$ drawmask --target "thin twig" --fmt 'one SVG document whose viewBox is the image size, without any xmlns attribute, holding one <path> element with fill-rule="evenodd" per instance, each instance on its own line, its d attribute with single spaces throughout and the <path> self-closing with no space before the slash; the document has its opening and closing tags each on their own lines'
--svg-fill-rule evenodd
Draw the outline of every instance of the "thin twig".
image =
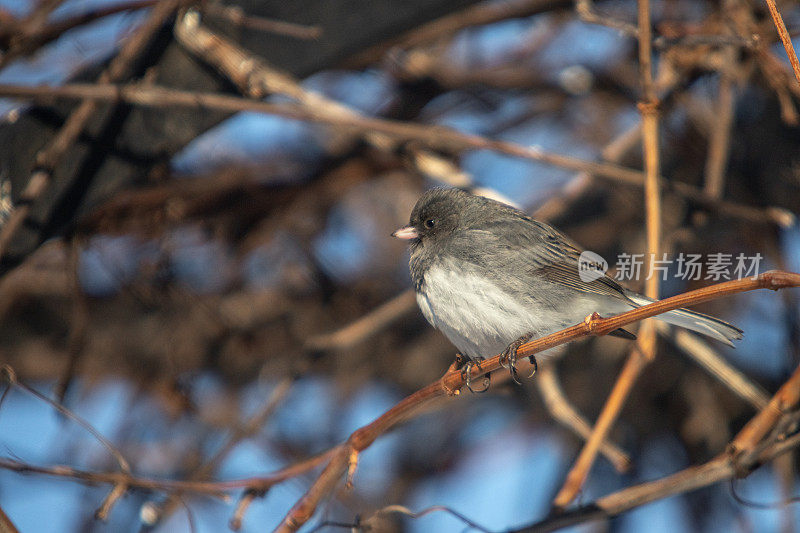
<svg viewBox="0 0 800 533">
<path fill-rule="evenodd" d="M 7 51 L 0 59 L 0 68 L 8 64 L 11 59 L 30 53 L 45 44 L 56 39 L 71 29 L 114 14 L 151 7 L 160 0 L 132 0 L 108 6 L 101 6 L 67 18 L 50 22 L 45 26 L 37 28 L 34 34 L 29 30 L 23 32 L 15 31 L 14 46 Z"/>
<path fill-rule="evenodd" d="M 305 344 L 306 348 L 313 350 L 346 350 L 364 341 L 383 330 L 401 317 L 413 311 L 416 305 L 416 298 L 413 290 L 407 290 L 394 297 L 358 319 L 335 331 L 310 337 Z"/>
<path fill-rule="evenodd" d="M 299 39 L 310 40 L 319 39 L 322 35 L 322 28 L 318 26 L 310 26 L 245 14 L 244 10 L 238 6 L 224 6 L 211 3 L 206 5 L 202 8 L 203 12 L 226 19 L 234 24 L 251 29 L 264 32 L 287 36 Z"/>
<path fill-rule="evenodd" d="M 610 394 L 606 401 L 589 437 L 568 474 L 560 490 L 553 501 L 553 506 L 557 509 L 561 509 L 567 506 L 579 492 L 585 481 L 596 457 L 601 442 L 605 439 L 621 410 L 638 377 L 649 362 L 648 358 L 640 352 L 639 345 L 635 345 L 618 377 Z"/>
<path fill-rule="evenodd" d="M 527 147 L 514 143 L 464 133 L 439 125 L 425 125 L 359 116 L 323 116 L 300 106 L 257 101 L 219 94 L 173 90 L 155 86 L 123 85 L 68 84 L 60 87 L 36 87 L 0 84 L 0 96 L 31 98 L 45 103 L 61 98 L 119 102 L 155 108 L 184 107 L 234 112 L 252 111 L 359 130 L 374 131 L 404 142 L 415 141 L 435 149 L 455 151 L 478 149 L 488 149 L 516 157 L 534 160 L 576 171 L 584 171 L 612 181 L 639 187 L 644 185 L 644 173 L 621 165 L 591 161 L 546 151 L 536 146 Z M 719 214 L 740 218 L 756 223 L 776 224 L 786 228 L 795 222 L 795 216 L 785 209 L 774 207 L 763 209 L 734 202 L 712 198 L 696 187 L 682 182 L 667 182 L 662 177 L 658 180 L 661 186 Z"/>
<path fill-rule="evenodd" d="M 542 364 L 538 371 L 534 383 L 541 395 L 549 414 L 557 421 L 585 440 L 590 437 L 592 429 L 587 420 L 575 410 L 566 398 L 560 385 L 556 371 L 553 364 Z M 622 473 L 627 471 L 630 467 L 631 461 L 627 454 L 608 439 L 601 441 L 600 451 L 614 466 L 617 471 Z"/>
<path fill-rule="evenodd" d="M 369 523 L 370 520 L 376 517 L 388 514 L 398 514 L 407 516 L 413 519 L 417 519 L 433 513 L 440 512 L 446 513 L 454 517 L 465 524 L 470 529 L 474 529 L 486 533 L 492 533 L 488 529 L 471 520 L 462 514 L 448 507 L 440 505 L 432 506 L 415 512 L 407 507 L 399 505 L 391 505 L 374 512 L 370 517 L 364 519 L 362 523 Z"/>
<path fill-rule="evenodd" d="M 675 344 L 679 348 L 737 395 L 758 410 L 763 409 L 769 401 L 769 397 L 764 390 L 727 362 L 718 352 L 697 336 L 681 328 L 674 328 L 663 322 L 657 322 L 657 328 L 659 332 L 671 339 Z"/>
<path fill-rule="evenodd" d="M 792 67 L 792 68 L 799 87 L 800 85 L 800 64 L 792 43 L 791 39 L 781 15 L 778 11 L 774 0 L 765 0 L 775 25 L 780 39 L 783 44 Z"/>
<path fill-rule="evenodd" d="M 226 499 L 226 491 L 241 490 L 265 491 L 277 484 L 296 477 L 321 466 L 333 456 L 337 448 L 333 448 L 320 454 L 267 475 L 224 481 L 192 481 L 149 478 L 118 471 L 112 472 L 95 472 L 78 469 L 64 465 L 57 465 L 48 467 L 32 465 L 12 459 L 0 457 L 0 468 L 23 474 L 32 473 L 65 478 L 92 484 L 126 485 L 130 488 L 170 493 L 175 492 L 191 492 Z"/>
<path fill-rule="evenodd" d="M 26 384 L 19 381 L 13 369 L 8 365 L 1 365 L 0 372 L 11 386 L 15 387 L 27 393 L 48 404 L 64 416 L 75 422 L 82 427 L 94 437 L 115 459 L 119 467 L 120 472 L 124 474 L 130 474 L 131 469 L 128 461 L 118 449 L 96 429 L 87 421 L 61 404 L 49 398 Z"/>
<path fill-rule="evenodd" d="M 432 42 L 444 37 L 453 35 L 460 30 L 470 27 L 489 24 L 507 19 L 528 17 L 542 12 L 554 10 L 569 6 L 570 2 L 566 0 L 511 0 L 502 2 L 485 1 L 427 23 L 412 30 L 397 38 L 384 42 L 359 53 L 347 60 L 344 64 L 345 68 L 360 69 L 379 61 L 388 51 L 394 48 L 406 49 Z"/>
<path fill-rule="evenodd" d="M 800 367 L 798 367 L 791 376 L 771 399 L 767 406 L 758 413 L 736 436 L 729 446 L 729 451 L 734 457 L 742 458 L 746 461 L 752 460 L 753 456 L 758 453 L 758 446 L 765 437 L 777 426 L 782 416 L 789 411 L 796 408 L 800 400 Z"/>
<path fill-rule="evenodd" d="M 792 91 L 795 95 L 800 95 L 800 85 L 792 81 L 790 76 L 779 59 L 773 54 L 769 46 L 770 41 L 761 34 L 761 29 L 748 3 L 730 1 L 725 3 L 725 14 L 733 23 L 733 27 L 739 36 L 753 41 L 753 49 L 758 65 L 768 83 L 776 93 L 781 109 L 782 120 L 787 124 L 796 125 L 800 122 L 800 117 L 791 96 Z M 793 53 L 790 40 L 790 47 L 786 54 Z"/>
<path fill-rule="evenodd" d="M 189 477 L 189 481 L 205 480 L 216 470 L 220 463 L 241 441 L 250 437 L 262 428 L 268 419 L 280 405 L 286 397 L 290 390 L 294 379 L 286 378 L 280 381 L 271 392 L 267 400 L 260 409 L 244 422 L 237 424 L 223 445 L 209 458 L 200 466 L 193 471 Z M 169 495 L 168 499 L 157 506 L 151 507 L 154 514 L 151 524 L 155 524 L 173 511 L 181 501 L 184 493 L 177 491 Z"/>
<path fill-rule="evenodd" d="M 637 26 L 627 22 L 598 14 L 595 10 L 591 0 L 576 0 L 575 5 L 575 9 L 580 19 L 587 23 L 603 25 L 611 28 L 631 37 L 638 37 L 639 33 Z"/>
<path fill-rule="evenodd" d="M 710 135 L 708 152 L 705 169 L 705 176 L 704 191 L 710 196 L 720 199 L 723 195 L 725 182 L 725 173 L 729 156 L 731 135 L 735 105 L 733 76 L 726 69 L 720 73 L 719 80 L 718 98 Z M 736 61 L 736 50 L 730 47 L 725 52 L 724 56 L 728 62 L 732 63 Z"/>
</svg>

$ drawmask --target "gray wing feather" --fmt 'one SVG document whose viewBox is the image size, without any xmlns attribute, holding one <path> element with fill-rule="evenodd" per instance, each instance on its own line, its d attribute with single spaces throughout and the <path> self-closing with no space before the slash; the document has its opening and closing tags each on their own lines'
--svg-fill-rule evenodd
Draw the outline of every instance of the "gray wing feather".
<svg viewBox="0 0 800 533">
<path fill-rule="evenodd" d="M 530 280 L 544 281 L 569 287 L 578 291 L 616 298 L 633 304 L 626 295 L 625 289 L 607 275 L 591 281 L 585 281 L 579 276 L 578 264 L 581 248 L 567 237 L 551 226 L 534 220 L 526 215 L 513 218 L 505 218 L 480 229 L 470 229 L 459 233 L 459 238 L 453 240 L 460 251 L 467 249 L 467 261 L 487 267 L 494 272 L 514 272 Z M 518 268 L 503 262 L 520 263 Z"/>
</svg>

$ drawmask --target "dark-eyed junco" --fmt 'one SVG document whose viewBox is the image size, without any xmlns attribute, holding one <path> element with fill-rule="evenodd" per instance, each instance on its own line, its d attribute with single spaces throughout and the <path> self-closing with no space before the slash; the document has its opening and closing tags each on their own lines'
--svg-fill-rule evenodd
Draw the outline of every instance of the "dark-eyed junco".
<svg viewBox="0 0 800 533">
<path fill-rule="evenodd" d="M 409 225 L 396 231 L 393 236 L 411 241 L 410 269 L 419 306 L 428 321 L 444 333 L 465 357 L 472 361 L 502 353 L 508 356 L 523 342 L 572 326 L 595 312 L 603 316 L 614 315 L 651 302 L 650 298 L 624 288 L 602 271 L 588 278 L 578 272 L 581 248 L 557 230 L 508 205 L 456 189 L 431 189 L 419 199 L 412 211 Z M 741 330 L 719 319 L 684 309 L 679 309 L 657 316 L 660 320 L 695 331 L 729 344 L 743 335 Z M 624 331 L 617 331 L 620 336 L 634 336 Z"/>
</svg>

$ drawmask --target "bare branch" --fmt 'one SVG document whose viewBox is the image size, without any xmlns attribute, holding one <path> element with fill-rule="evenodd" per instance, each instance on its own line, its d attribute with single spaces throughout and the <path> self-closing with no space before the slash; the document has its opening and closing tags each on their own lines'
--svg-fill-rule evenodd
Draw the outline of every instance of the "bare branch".
<svg viewBox="0 0 800 533">
<path fill-rule="evenodd" d="M 793 71 L 799 87 L 800 85 L 800 65 L 789 34 L 781 15 L 778 11 L 774 0 L 765 0 L 776 27 L 781 41 L 785 49 L 793 70 Z"/>
<path fill-rule="evenodd" d="M 2 365 L 0 371 L 5 379 L 11 386 L 16 387 L 46 403 L 55 409 L 64 416 L 72 420 L 89 432 L 96 440 L 101 443 L 117 462 L 121 473 L 130 474 L 130 465 L 121 452 L 109 441 L 84 419 L 62 405 L 54 401 L 32 388 L 18 380 L 14 371 L 9 365 Z"/>
<path fill-rule="evenodd" d="M 371 423 L 353 432 L 345 443 L 333 449 L 331 460 L 312 486 L 288 513 L 276 530 L 282 532 L 296 531 L 311 518 L 322 498 L 331 493 L 344 475 L 356 463 L 358 454 L 371 445 L 377 438 L 411 417 L 433 400 L 450 395 L 459 395 L 468 378 L 473 381 L 486 374 L 502 368 L 503 354 L 482 361 L 469 370 L 469 377 L 465 371 L 452 368 L 441 378 L 404 399 Z M 587 318 L 581 323 L 522 345 L 517 352 L 518 357 L 524 358 L 576 339 L 592 335 L 605 335 L 631 323 L 676 309 L 738 293 L 762 288 L 777 289 L 791 287 L 800 287 L 800 274 L 778 271 L 769 271 L 757 277 L 721 283 L 661 300 L 612 317 L 602 318 L 597 313 Z M 768 419 L 771 404 L 754 419 L 760 431 L 771 429 L 770 424 L 776 422 L 774 415 Z M 525 372 L 532 364 L 519 361 L 520 371 Z M 796 387 L 795 395 L 800 395 L 800 386 L 791 380 L 786 383 Z M 781 398 L 781 402 L 792 397 L 780 392 L 775 396 Z M 751 443 L 753 439 L 737 439 L 741 445 Z M 800 368 L 796 379 L 800 383 Z M 633 365 L 639 358 L 631 358 Z"/>
<path fill-rule="evenodd" d="M 488 24 L 508 19 L 525 17 L 568 6 L 569 2 L 565 0 L 511 0 L 502 2 L 482 2 L 428 23 L 412 30 L 398 38 L 387 41 L 357 54 L 344 63 L 346 67 L 355 69 L 362 68 L 378 61 L 392 48 L 406 49 L 428 43 L 447 36 L 452 36 L 458 31 L 468 27 Z"/>
<path fill-rule="evenodd" d="M 306 342 L 307 348 L 314 350 L 346 350 L 364 341 L 386 328 L 398 319 L 414 310 L 416 305 L 416 298 L 413 290 L 407 290 L 377 307 L 357 320 L 336 331 L 311 337 Z"/>
<path fill-rule="evenodd" d="M 252 111 L 337 126 L 347 129 L 379 132 L 401 141 L 417 141 L 435 149 L 450 151 L 488 149 L 516 157 L 534 160 L 577 171 L 583 171 L 617 182 L 639 187 L 644 186 L 644 176 L 642 172 L 615 164 L 596 162 L 546 151 L 537 146 L 525 147 L 512 142 L 496 140 L 459 132 L 446 127 L 425 125 L 359 116 L 322 116 L 308 109 L 292 105 L 270 103 L 216 94 L 173 90 L 151 86 L 128 85 L 124 86 L 81 84 L 70 84 L 59 87 L 32 87 L 0 84 L 0 96 L 31 98 L 43 102 L 51 101 L 55 98 L 86 99 L 102 101 L 124 102 L 148 107 L 165 108 L 176 106 L 201 109 L 205 108 L 231 112 Z M 787 228 L 795 220 L 794 215 L 785 209 L 774 207 L 762 209 L 733 202 L 711 198 L 700 189 L 682 182 L 667 182 L 662 176 L 659 180 L 660 185 L 714 212 L 758 223 L 776 224 Z"/>
<path fill-rule="evenodd" d="M 667 323 L 659 322 L 657 327 L 660 332 L 672 340 L 678 347 L 741 398 L 749 403 L 756 409 L 763 409 L 769 401 L 769 397 L 764 390 L 731 365 L 715 350 L 707 343 L 696 336 L 684 330 L 670 327 Z"/>
<path fill-rule="evenodd" d="M 2 508 L 0 508 L 0 533 L 19 533 L 19 532 L 12 520 L 9 518 Z"/>
<path fill-rule="evenodd" d="M 542 364 L 538 371 L 534 382 L 543 399 L 549 413 L 555 420 L 568 428 L 585 440 L 591 437 L 592 429 L 586 419 L 577 412 L 567 400 L 560 385 L 554 365 L 550 364 Z M 614 466 L 618 472 L 626 472 L 630 467 L 631 461 L 628 455 L 608 439 L 601 441 L 600 451 Z"/>
<path fill-rule="evenodd" d="M 783 454 L 800 446 L 800 432 L 787 438 L 776 438 L 767 443 L 756 456 L 747 461 L 732 456 L 730 452 L 725 452 L 703 465 L 691 467 L 661 479 L 627 488 L 603 497 L 590 504 L 548 518 L 535 524 L 508 532 L 512 533 L 543 533 L 593 521 L 611 518 L 629 510 L 666 497 L 691 491 L 748 473 L 759 466 Z M 800 387 L 800 383 L 795 383 L 794 387 Z"/>
<path fill-rule="evenodd" d="M 245 14 L 243 10 L 237 6 L 226 6 L 209 3 L 202 8 L 205 13 L 224 18 L 237 25 L 254 30 L 297 38 L 297 39 L 312 40 L 319 39 L 322 35 L 322 29 L 318 26 L 309 26 Z"/>
</svg>

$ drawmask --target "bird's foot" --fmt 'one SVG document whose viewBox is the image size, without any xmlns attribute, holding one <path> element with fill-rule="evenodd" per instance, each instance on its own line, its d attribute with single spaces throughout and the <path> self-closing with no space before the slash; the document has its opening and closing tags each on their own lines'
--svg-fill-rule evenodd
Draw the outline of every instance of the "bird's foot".
<svg viewBox="0 0 800 533">
<path fill-rule="evenodd" d="M 488 374 L 483 376 L 483 389 L 474 389 L 472 385 L 472 378 L 471 373 L 473 368 L 477 367 L 480 372 L 481 368 L 480 364 L 485 359 L 482 357 L 478 357 L 474 360 L 470 359 L 466 361 L 461 370 L 465 385 L 468 390 L 473 393 L 485 393 L 490 387 L 491 380 Z"/>
<path fill-rule="evenodd" d="M 517 354 L 519 347 L 529 341 L 533 335 L 529 333 L 520 337 L 511 343 L 504 349 L 500 361 L 501 367 L 508 369 L 511 376 L 515 383 L 521 384 L 516 368 Z M 535 356 L 531 355 L 529 358 L 529 362 L 533 365 L 533 369 L 528 378 L 532 377 L 538 369 L 538 365 Z"/>
</svg>

